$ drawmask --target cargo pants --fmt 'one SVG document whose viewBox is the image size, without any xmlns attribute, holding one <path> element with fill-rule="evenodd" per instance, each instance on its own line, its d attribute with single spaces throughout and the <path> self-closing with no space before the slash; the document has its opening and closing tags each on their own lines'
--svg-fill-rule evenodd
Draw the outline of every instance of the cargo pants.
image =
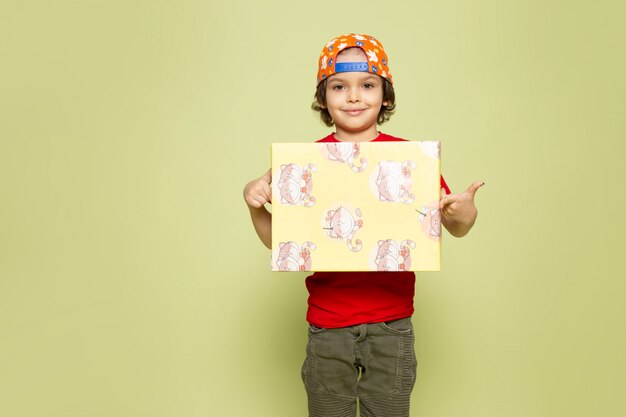
<svg viewBox="0 0 626 417">
<path fill-rule="evenodd" d="M 365 324 L 341 328 L 329 329 L 309 326 L 306 356 L 302 369 L 302 377 L 308 398 L 309 417 L 355 417 L 358 402 L 361 417 L 409 416 L 410 395 L 415 383 L 417 362 L 414 350 L 414 335 L 410 317 L 388 322 Z"/>
</svg>

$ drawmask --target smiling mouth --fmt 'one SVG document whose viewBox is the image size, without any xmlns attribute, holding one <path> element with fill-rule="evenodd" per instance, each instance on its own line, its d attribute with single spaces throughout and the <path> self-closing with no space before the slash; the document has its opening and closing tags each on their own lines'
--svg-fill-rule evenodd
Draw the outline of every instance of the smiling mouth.
<svg viewBox="0 0 626 417">
<path fill-rule="evenodd" d="M 354 109 L 352 110 L 343 110 L 348 114 L 353 115 L 357 115 L 365 111 L 365 109 Z"/>
</svg>

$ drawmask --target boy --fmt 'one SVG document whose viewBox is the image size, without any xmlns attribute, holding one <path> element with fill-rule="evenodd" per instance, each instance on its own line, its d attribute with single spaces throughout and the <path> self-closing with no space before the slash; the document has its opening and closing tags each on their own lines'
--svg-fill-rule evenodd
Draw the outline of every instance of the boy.
<svg viewBox="0 0 626 417">
<path fill-rule="evenodd" d="M 307 319 L 309 323 L 309 339 L 306 358 L 302 370 L 302 377 L 307 393 L 310 416 L 356 416 L 357 398 L 362 417 L 409 416 L 409 399 L 415 380 L 417 362 L 414 355 L 412 323 L 415 276 L 414 272 L 317 272 L 305 279 L 309 293 Z M 316 96 L 312 108 L 318 112 L 326 125 L 336 127 L 336 131 L 318 142 L 404 141 L 377 131 L 377 125 L 387 121 L 395 108 L 395 97 L 387 56 L 380 42 L 368 35 L 346 34 L 332 40 L 326 44 L 319 59 Z M 442 177 L 440 207 L 443 226 L 454 236 L 461 237 L 468 233 L 476 220 L 477 212 L 474 202 L 475 192 L 485 183 L 475 182 L 462 194 L 452 194 Z M 263 205 L 271 202 L 271 170 L 244 186 L 244 195 L 256 232 L 263 243 L 271 249 L 271 215 Z"/>
</svg>

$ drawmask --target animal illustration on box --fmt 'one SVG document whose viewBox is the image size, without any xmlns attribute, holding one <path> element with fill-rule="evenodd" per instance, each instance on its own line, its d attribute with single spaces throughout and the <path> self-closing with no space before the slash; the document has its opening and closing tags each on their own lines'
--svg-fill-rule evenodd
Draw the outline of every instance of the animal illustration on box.
<svg viewBox="0 0 626 417">
<path fill-rule="evenodd" d="M 291 163 L 286 165 L 281 165 L 281 170 L 279 179 L 277 184 L 280 196 L 280 201 L 282 204 L 297 205 L 302 205 L 308 208 L 312 207 L 315 203 L 315 197 L 311 195 L 313 187 L 312 173 L 317 172 L 317 167 L 312 164 L 305 164 L 302 168 L 297 164 Z"/>
<path fill-rule="evenodd" d="M 420 210 L 415 210 L 419 213 L 418 222 L 422 224 L 422 229 L 425 234 L 429 237 L 434 240 L 438 240 L 441 235 L 441 212 L 436 202 L 431 204 L 422 206 Z"/>
<path fill-rule="evenodd" d="M 411 193 L 412 183 L 411 170 L 416 168 L 415 162 L 408 160 L 403 162 L 388 160 L 379 162 L 378 176 L 375 181 L 378 200 L 385 202 L 396 202 L 406 204 L 410 204 L 415 200 L 415 195 Z"/>
<path fill-rule="evenodd" d="M 409 239 L 404 240 L 400 243 L 391 239 L 378 241 L 378 247 L 375 261 L 378 271 L 407 271 L 410 269 L 411 263 L 410 249 L 415 248 L 416 246 L 415 242 Z"/>
<path fill-rule="evenodd" d="M 360 158 L 360 165 L 356 165 L 355 160 L 360 156 L 360 146 L 358 143 L 346 142 L 339 142 L 335 143 L 327 143 L 326 146 L 328 153 L 328 159 L 332 161 L 336 161 L 347 164 L 352 171 L 359 173 L 365 170 L 367 166 L 367 158 L 363 157 Z"/>
<path fill-rule="evenodd" d="M 313 242 L 307 241 L 300 246 L 295 241 L 291 241 L 287 242 L 279 242 L 279 251 L 276 263 L 277 269 L 280 271 L 311 271 L 311 250 L 315 250 L 316 246 Z"/>
<path fill-rule="evenodd" d="M 360 251 L 362 247 L 362 241 L 359 239 L 353 239 L 355 234 L 363 225 L 362 214 L 359 208 L 355 208 L 355 215 L 353 216 L 351 212 L 344 207 L 340 207 L 336 209 L 327 211 L 327 215 L 325 219 L 325 225 L 324 230 L 326 230 L 329 237 L 337 239 L 345 239 L 347 247 L 354 252 Z"/>
</svg>

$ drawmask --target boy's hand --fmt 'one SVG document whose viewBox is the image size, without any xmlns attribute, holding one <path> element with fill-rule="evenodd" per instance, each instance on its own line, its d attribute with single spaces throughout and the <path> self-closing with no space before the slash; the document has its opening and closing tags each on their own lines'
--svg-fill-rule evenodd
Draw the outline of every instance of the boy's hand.
<svg viewBox="0 0 626 417">
<path fill-rule="evenodd" d="M 272 179 L 271 168 L 264 175 L 250 182 L 245 186 L 243 194 L 247 205 L 250 207 L 257 208 L 263 207 L 264 204 L 271 203 L 271 183 Z"/>
<path fill-rule="evenodd" d="M 463 236 L 468 233 L 475 221 L 477 216 L 477 210 L 474 201 L 475 195 L 478 189 L 484 185 L 484 181 L 478 181 L 470 185 L 468 189 L 459 194 L 449 194 L 448 196 L 442 187 L 439 205 L 442 216 L 442 222 L 448 231 L 453 235 L 459 237 Z"/>
</svg>

